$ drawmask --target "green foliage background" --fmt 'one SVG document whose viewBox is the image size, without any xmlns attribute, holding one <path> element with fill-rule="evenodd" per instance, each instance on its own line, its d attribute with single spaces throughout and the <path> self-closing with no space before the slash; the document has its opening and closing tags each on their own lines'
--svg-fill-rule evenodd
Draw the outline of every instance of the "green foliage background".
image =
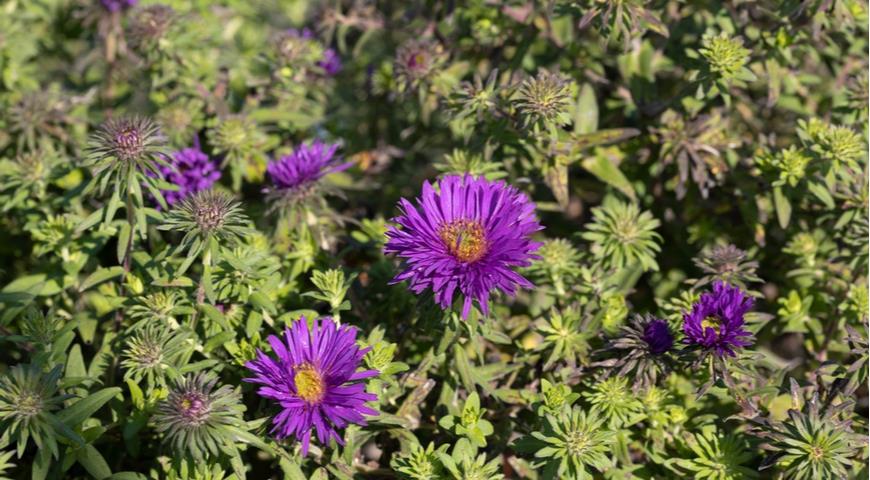
<svg viewBox="0 0 870 480">
<path fill-rule="evenodd" d="M 162 11 L 151 0 L 114 12 L 87 0 L 3 0 L 0 4 L 0 211 L 0 477 L 14 478 L 621 478 L 867 478 L 868 180 L 868 5 L 852 0 L 729 1 L 621 0 L 541 1 L 166 1 Z M 398 260 L 383 256 L 384 232 L 399 199 L 416 197 L 424 180 L 464 172 L 505 180 L 531 196 L 543 224 L 541 258 L 522 273 L 537 285 L 512 300 L 497 296 L 488 319 L 474 312 L 468 323 L 388 281 L 398 272 Z M 361 343 L 374 347 L 365 364 L 382 372 L 368 383 L 382 415 L 345 431 L 346 446 L 322 445 L 303 459 L 295 441 L 276 442 L 268 433 L 274 409 L 241 380 L 256 348 L 269 350 L 265 338 L 300 316 L 330 315 L 361 329 Z M 150 118 L 164 131 L 172 151 L 198 142 L 224 169 L 218 190 L 240 203 L 235 229 L 196 244 L 182 214 L 153 207 L 143 178 L 121 176 L 99 189 L 100 169 L 117 165 L 94 149 L 97 127 L 123 114 Z M 683 313 L 716 278 L 738 284 L 758 298 L 747 320 L 756 344 L 723 366 L 686 363 L 647 386 L 641 373 L 614 375 L 621 357 L 611 347 L 635 314 L 651 313 L 667 320 L 679 338 Z M 157 423 L 159 407 L 180 377 L 198 372 L 216 380 L 229 407 L 215 437 L 223 448 L 200 459 L 188 443 L 172 443 Z M 274 210 L 264 196 L 266 162 L 315 137 L 338 142 L 352 169 L 329 176 L 313 199 Z M 328 47 L 338 52 L 344 67 L 331 77 L 318 63 Z M 281 35 L 289 28 L 312 30 L 310 41 Z M 142 359 L 156 350 L 161 360 L 145 366 Z"/>
</svg>

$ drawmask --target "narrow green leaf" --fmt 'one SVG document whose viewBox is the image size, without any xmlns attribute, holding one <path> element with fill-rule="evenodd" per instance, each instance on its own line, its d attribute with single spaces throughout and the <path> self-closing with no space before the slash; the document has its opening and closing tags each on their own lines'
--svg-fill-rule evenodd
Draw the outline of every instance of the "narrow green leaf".
<svg viewBox="0 0 870 480">
<path fill-rule="evenodd" d="M 85 279 L 79 287 L 79 292 L 83 292 L 103 282 L 114 278 L 120 276 L 124 273 L 124 268 L 121 266 L 113 266 L 115 267 L 103 268 L 99 268 Z"/>
<path fill-rule="evenodd" d="M 61 411 L 57 416 L 62 422 L 71 427 L 79 425 L 102 407 L 106 403 L 122 391 L 119 387 L 105 388 L 93 394 L 83 398 L 78 401 L 71 406 Z"/>
<path fill-rule="evenodd" d="M 594 89 L 589 83 L 584 83 L 581 88 L 576 106 L 576 110 L 574 118 L 574 132 L 578 134 L 587 134 L 595 132 L 598 128 L 599 115 L 599 111 Z"/>
<path fill-rule="evenodd" d="M 604 182 L 614 187 L 627 196 L 632 200 L 635 200 L 635 193 L 631 184 L 618 167 L 611 162 L 604 154 L 583 159 L 581 165 L 588 171 Z"/>
<path fill-rule="evenodd" d="M 87 445 L 83 448 L 79 449 L 76 453 L 76 459 L 85 469 L 91 475 L 98 480 L 104 480 L 112 475 L 111 470 L 106 461 L 99 451 L 91 445 Z"/>
<path fill-rule="evenodd" d="M 792 209 L 789 201 L 782 191 L 781 187 L 774 187 L 774 202 L 779 224 L 783 229 L 787 228 L 790 222 Z"/>
</svg>

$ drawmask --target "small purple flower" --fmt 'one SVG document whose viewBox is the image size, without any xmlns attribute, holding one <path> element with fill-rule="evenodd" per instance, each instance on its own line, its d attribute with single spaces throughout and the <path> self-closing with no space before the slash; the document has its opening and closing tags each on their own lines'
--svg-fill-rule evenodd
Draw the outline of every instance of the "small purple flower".
<svg viewBox="0 0 870 480">
<path fill-rule="evenodd" d="M 317 63 L 324 71 L 329 76 L 334 76 L 342 69 L 342 64 L 339 56 L 335 50 L 331 48 L 324 49 L 324 51 L 322 60 Z"/>
<path fill-rule="evenodd" d="M 115 12 L 123 10 L 130 8 L 134 6 L 138 3 L 138 0 L 100 0 L 100 2 L 105 9 L 111 12 Z"/>
<path fill-rule="evenodd" d="M 171 159 L 170 166 L 161 166 L 160 171 L 165 180 L 179 187 L 177 191 L 166 190 L 161 192 L 168 204 L 172 205 L 179 201 L 190 197 L 194 194 L 208 189 L 221 177 L 221 173 L 216 163 L 200 150 L 199 142 L 195 141 L 195 146 L 174 152 Z"/>
<path fill-rule="evenodd" d="M 365 384 L 359 381 L 379 374 L 376 370 L 358 370 L 363 357 L 370 348 L 360 349 L 356 343 L 356 328 L 349 326 L 338 326 L 332 318 L 326 317 L 314 321 L 311 329 L 303 316 L 286 329 L 283 340 L 273 335 L 267 338 L 277 358 L 276 360 L 259 350 L 256 359 L 247 363 L 246 367 L 255 375 L 243 381 L 259 384 L 258 394 L 279 404 L 282 411 L 273 418 L 273 432 L 279 439 L 294 436 L 302 443 L 302 455 L 307 455 L 313 428 L 321 445 L 327 445 L 331 438 L 343 446 L 343 439 L 337 431 L 351 424 L 366 425 L 364 415 L 378 415 L 377 411 L 366 406 L 365 402 L 377 400 L 376 395 L 365 392 Z"/>
<path fill-rule="evenodd" d="M 691 345 L 696 345 L 721 357 L 728 355 L 734 357 L 737 349 L 751 344 L 751 333 L 744 329 L 744 314 L 753 307 L 754 300 L 743 292 L 739 287 L 729 285 L 717 280 L 713 285 L 713 291 L 702 294 L 698 302 L 693 305 L 691 312 L 684 314 L 684 322 L 683 329 L 686 336 L 684 342 Z"/>
<path fill-rule="evenodd" d="M 351 166 L 353 162 L 341 163 L 339 158 L 334 156 L 339 144 L 328 145 L 318 140 L 309 143 L 300 145 L 289 155 L 284 156 L 277 160 L 272 161 L 267 165 L 267 170 L 273 183 L 278 190 L 291 190 L 296 191 L 307 187 L 316 182 L 325 175 L 345 170 Z"/>
<path fill-rule="evenodd" d="M 406 269 L 394 278 L 392 284 L 408 280 L 412 291 L 419 294 L 431 287 L 436 301 L 443 309 L 449 308 L 457 289 L 464 298 L 462 317 L 467 318 L 475 299 L 484 314 L 488 315 L 489 295 L 495 289 L 512 296 L 518 287 L 533 288 L 532 284 L 512 269 L 529 265 L 541 243 L 531 241 L 530 236 L 543 228 L 535 217 L 535 204 L 524 194 L 502 181 L 490 181 L 480 177 L 450 175 L 443 178 L 438 185 L 440 193 L 428 182 L 424 183 L 416 207 L 404 198 L 400 200 L 401 215 L 393 219 L 399 226 L 388 229 L 385 253 L 393 253 L 405 259 Z"/>
<path fill-rule="evenodd" d="M 644 328 L 642 339 L 648 344 L 649 352 L 655 355 L 659 355 L 668 351 L 672 348 L 674 340 L 667 323 L 663 320 L 659 319 L 652 319 Z"/>
</svg>

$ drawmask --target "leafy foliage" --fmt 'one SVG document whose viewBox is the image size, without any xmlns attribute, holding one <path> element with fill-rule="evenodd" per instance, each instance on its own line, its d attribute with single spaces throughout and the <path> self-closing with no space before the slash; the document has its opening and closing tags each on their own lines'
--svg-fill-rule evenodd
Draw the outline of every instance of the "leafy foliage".
<svg viewBox="0 0 870 480">
<path fill-rule="evenodd" d="M 856 479 L 868 477 L 868 374 L 870 191 L 868 177 L 868 5 L 854 0 L 691 2 L 674 0 L 432 1 L 355 1 L 5 0 L 0 12 L 0 479 L 413 479 Z"/>
</svg>

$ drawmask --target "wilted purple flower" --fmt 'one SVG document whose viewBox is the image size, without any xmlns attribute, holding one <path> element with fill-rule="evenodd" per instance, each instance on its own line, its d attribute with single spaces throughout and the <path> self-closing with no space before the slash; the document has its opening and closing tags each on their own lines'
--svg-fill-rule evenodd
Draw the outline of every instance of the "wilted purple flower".
<svg viewBox="0 0 870 480">
<path fill-rule="evenodd" d="M 751 333 L 744 329 L 744 314 L 752 308 L 754 300 L 748 296 L 738 287 L 729 285 L 717 280 L 713 285 L 713 291 L 702 294 L 698 302 L 693 305 L 691 312 L 684 314 L 684 322 L 683 329 L 686 336 L 685 343 L 699 346 L 721 357 L 727 355 L 732 357 L 736 355 L 736 349 L 750 345 Z"/>
<path fill-rule="evenodd" d="M 304 316 L 285 330 L 284 339 L 271 335 L 268 340 L 278 359 L 274 359 L 259 351 L 256 359 L 245 364 L 255 375 L 244 380 L 261 385 L 258 391 L 259 396 L 276 401 L 283 410 L 273 418 L 273 432 L 279 438 L 294 436 L 302 443 L 302 454 L 307 456 L 312 428 L 316 431 L 319 442 L 325 446 L 332 439 L 343 445 L 342 436 L 336 431 L 352 423 L 366 425 L 364 415 L 378 415 L 377 411 L 366 406 L 365 402 L 377 400 L 376 395 L 365 392 L 365 384 L 358 381 L 378 375 L 376 370 L 356 371 L 369 348 L 360 349 L 356 344 L 356 328 L 347 325 L 339 327 L 332 318 L 326 317 L 314 321 L 310 329 Z"/>
<path fill-rule="evenodd" d="M 658 355 L 668 351 L 672 348 L 674 340 L 667 323 L 663 320 L 659 319 L 654 319 L 645 325 L 642 338 L 648 346 L 649 352 L 655 355 Z"/>
<path fill-rule="evenodd" d="M 195 146 L 174 152 L 169 166 L 161 166 L 160 170 L 164 179 L 178 187 L 178 191 L 165 190 L 161 192 L 168 204 L 172 205 L 181 200 L 188 198 L 194 194 L 208 189 L 221 177 L 221 173 L 216 163 L 200 150 L 199 142 L 196 141 Z"/>
<path fill-rule="evenodd" d="M 327 75 L 332 76 L 336 75 L 342 69 L 342 64 L 339 56 L 335 50 L 331 48 L 324 49 L 323 59 L 318 62 L 318 66 L 322 68 Z"/>
<path fill-rule="evenodd" d="M 111 12 L 115 12 L 126 9 L 130 8 L 138 4 L 138 0 L 100 0 L 100 2 L 105 9 Z"/>
<path fill-rule="evenodd" d="M 402 214 L 394 219 L 399 227 L 391 227 L 387 233 L 388 241 L 383 251 L 396 254 L 405 260 L 407 268 L 393 279 L 393 283 L 409 280 L 411 290 L 418 294 L 429 288 L 433 290 L 436 302 L 444 309 L 450 308 L 457 289 L 464 298 L 462 314 L 465 319 L 468 315 L 475 299 L 484 314 L 488 314 L 489 295 L 495 288 L 513 296 L 517 287 L 532 288 L 532 284 L 513 270 L 513 267 L 528 266 L 541 244 L 530 240 L 531 234 L 542 229 L 535 215 L 535 204 L 524 194 L 502 181 L 490 181 L 480 177 L 450 175 L 439 181 L 439 193 L 427 181 L 423 185 L 421 198 L 417 199 L 417 208 L 404 198 L 399 203 Z"/>
<path fill-rule="evenodd" d="M 327 174 L 343 171 L 351 166 L 353 162 L 340 163 L 340 158 L 334 156 L 339 144 L 325 144 L 318 139 L 308 144 L 299 145 L 290 155 L 284 156 L 277 160 L 272 161 L 267 165 L 267 170 L 273 183 L 278 190 L 300 190 L 311 185 Z"/>
</svg>

